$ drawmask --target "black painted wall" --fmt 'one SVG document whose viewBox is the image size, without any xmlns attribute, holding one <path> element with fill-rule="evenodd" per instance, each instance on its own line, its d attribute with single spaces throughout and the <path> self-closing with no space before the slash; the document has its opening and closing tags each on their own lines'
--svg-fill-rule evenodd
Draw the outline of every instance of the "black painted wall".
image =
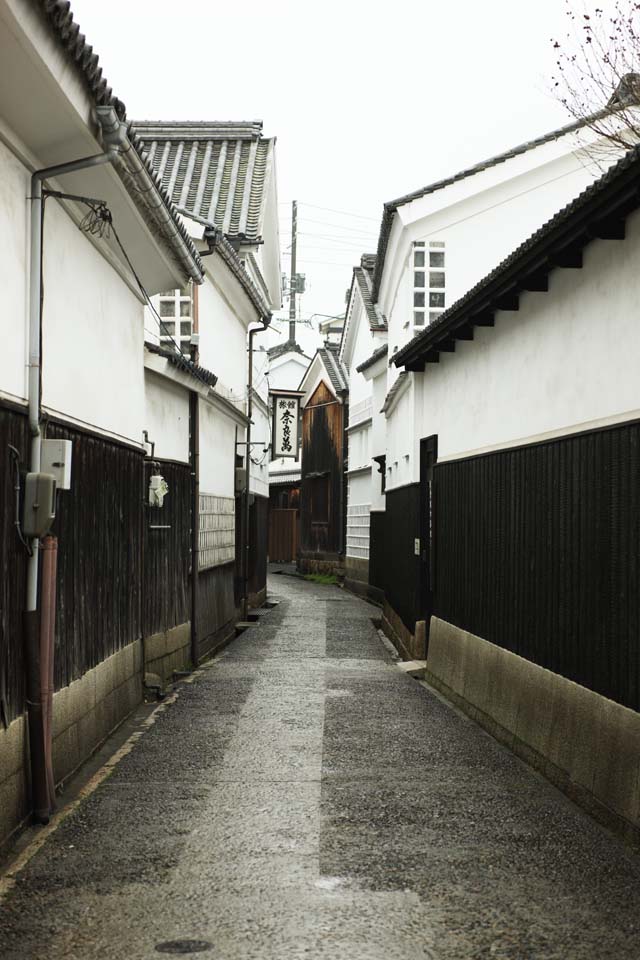
<svg viewBox="0 0 640 960">
<path fill-rule="evenodd" d="M 386 587 L 387 556 L 386 551 L 386 513 L 382 511 L 371 511 L 370 518 L 369 578 L 369 586 L 384 592 Z"/>
<path fill-rule="evenodd" d="M 438 464 L 435 471 L 436 526 L 435 613 L 443 619 L 636 710 L 640 708 L 640 424 L 634 423 L 471 459 Z"/>
<path fill-rule="evenodd" d="M 386 507 L 384 543 L 384 561 L 381 556 L 376 562 L 377 570 L 384 572 L 386 599 L 410 632 L 414 632 L 416 621 L 423 618 L 424 613 L 420 608 L 420 558 L 416 557 L 414 549 L 415 539 L 421 536 L 419 519 L 420 513 L 420 484 L 412 484 L 386 492 Z"/>
<path fill-rule="evenodd" d="M 200 572 L 198 584 L 198 618 L 197 629 L 199 649 L 199 658 L 203 658 L 233 634 L 237 611 L 234 590 L 236 578 L 234 561 Z"/>
</svg>

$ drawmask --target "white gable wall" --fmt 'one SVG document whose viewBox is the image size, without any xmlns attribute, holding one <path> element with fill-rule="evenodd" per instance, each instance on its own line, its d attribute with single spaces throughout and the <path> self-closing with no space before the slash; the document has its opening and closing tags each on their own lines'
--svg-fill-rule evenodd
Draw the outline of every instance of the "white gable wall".
<svg viewBox="0 0 640 960">
<path fill-rule="evenodd" d="M 595 241 L 585 250 L 583 270 L 555 270 L 550 276 L 549 293 L 523 293 L 519 313 L 497 312 L 495 327 L 476 330 L 476 340 L 457 346 L 455 354 L 445 356 L 416 379 L 416 411 L 420 428 L 413 438 L 413 465 L 418 463 L 419 437 L 437 433 L 439 461 L 640 417 L 640 381 L 637 374 L 637 358 L 640 354 L 640 327 L 637 321 L 637 305 L 640 299 L 640 213 L 633 214 L 627 221 L 626 241 Z M 410 479 L 419 480 L 415 466 Z"/>
</svg>

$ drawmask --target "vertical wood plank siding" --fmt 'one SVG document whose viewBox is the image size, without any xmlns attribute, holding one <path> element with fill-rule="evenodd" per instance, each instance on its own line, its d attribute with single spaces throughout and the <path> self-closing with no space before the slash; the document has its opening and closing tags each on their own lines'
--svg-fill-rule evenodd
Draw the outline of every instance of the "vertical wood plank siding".
<svg viewBox="0 0 640 960">
<path fill-rule="evenodd" d="M 269 500 L 264 497 L 256 496 L 254 502 L 250 508 L 249 539 L 250 546 L 249 557 L 249 589 L 252 594 L 258 593 L 266 587 L 267 572 L 268 526 Z"/>
<path fill-rule="evenodd" d="M 629 707 L 640 710 L 640 426 L 636 423 L 469 459 L 438 464 L 435 471 L 436 525 L 435 613 L 439 617 Z"/>
<path fill-rule="evenodd" d="M 230 563 L 211 568 L 200 572 L 198 584 L 199 591 L 198 618 L 199 658 L 205 657 L 221 642 L 226 639 L 233 633 L 236 616 L 236 603 L 234 591 L 235 581 L 235 563 Z"/>
<path fill-rule="evenodd" d="M 143 628 L 145 637 L 190 621 L 191 596 L 190 591 L 191 561 L 191 471 L 190 466 L 162 461 L 158 468 L 170 487 L 162 508 L 144 506 L 144 574 L 143 597 Z M 144 493 L 148 490 L 149 478 L 154 471 L 150 463 L 144 463 L 145 474 Z M 166 526 L 170 529 L 152 529 Z"/>
<path fill-rule="evenodd" d="M 384 543 L 385 554 L 384 571 L 386 599 L 411 633 L 414 633 L 415 621 L 422 618 L 420 607 L 420 562 L 414 551 L 415 538 L 420 537 L 420 484 L 412 484 L 386 492 L 385 534 Z"/>
<path fill-rule="evenodd" d="M 300 549 L 303 554 L 338 555 L 344 548 L 344 529 L 345 520 L 342 509 L 345 480 L 343 473 L 343 453 L 344 437 L 343 424 L 344 410 L 342 404 L 337 402 L 323 382 L 316 390 L 311 401 L 303 410 L 303 435 L 300 527 Z M 312 521 L 311 496 L 314 478 L 328 476 L 329 489 L 328 498 L 328 517 L 326 522 Z"/>
<path fill-rule="evenodd" d="M 25 548 L 21 545 L 14 526 L 15 512 L 15 498 L 14 489 L 15 475 L 13 462 L 8 449 L 9 443 L 19 450 L 24 465 L 28 462 L 29 438 L 27 417 L 21 412 L 0 405 L 0 724 L 3 713 L 8 723 L 23 712 L 25 694 L 22 631 L 22 618 L 25 601 L 27 556 Z"/>
<path fill-rule="evenodd" d="M 143 456 L 141 452 L 100 437 L 51 423 L 47 428 L 47 436 L 73 440 L 72 490 L 59 492 L 57 514 L 52 532 L 59 537 L 55 668 L 56 690 L 67 685 L 109 656 L 141 636 L 142 622 L 142 534 Z"/>
</svg>

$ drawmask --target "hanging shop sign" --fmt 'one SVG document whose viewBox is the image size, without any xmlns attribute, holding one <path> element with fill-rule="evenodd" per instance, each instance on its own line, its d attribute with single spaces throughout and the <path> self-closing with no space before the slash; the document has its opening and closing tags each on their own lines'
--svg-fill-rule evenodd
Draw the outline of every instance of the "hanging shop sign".
<svg viewBox="0 0 640 960">
<path fill-rule="evenodd" d="M 273 407 L 272 446 L 271 459 L 289 458 L 298 459 L 299 437 L 299 422 L 300 394 L 296 392 L 273 392 L 271 395 Z"/>
</svg>

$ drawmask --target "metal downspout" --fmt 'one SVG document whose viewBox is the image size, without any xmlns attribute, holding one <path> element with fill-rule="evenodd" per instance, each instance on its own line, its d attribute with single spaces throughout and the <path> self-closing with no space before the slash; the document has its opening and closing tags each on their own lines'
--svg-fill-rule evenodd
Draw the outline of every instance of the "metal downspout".
<svg viewBox="0 0 640 960">
<path fill-rule="evenodd" d="M 36 171 L 32 174 L 30 199 L 31 205 L 28 391 L 28 416 L 31 439 L 29 462 L 29 472 L 41 472 L 41 431 L 40 427 L 41 395 L 42 250 L 43 181 L 79 170 L 112 162 L 119 150 L 114 146 L 105 152 Z M 33 538 L 27 572 L 27 582 L 24 626 L 27 668 L 27 696 L 34 817 L 37 822 L 48 823 L 49 811 L 46 765 L 46 753 L 40 669 L 38 616 L 38 592 L 39 540 Z"/>
<path fill-rule="evenodd" d="M 248 368 L 247 405 L 247 414 L 248 420 L 246 433 L 245 472 L 245 482 L 243 556 L 243 619 L 247 621 L 249 605 L 249 563 L 250 541 L 250 476 L 251 454 L 251 433 L 253 405 L 253 337 L 257 334 L 267 331 L 271 318 L 269 317 L 260 328 L 255 328 L 249 331 L 249 347 L 248 352 L 249 364 Z"/>
</svg>

